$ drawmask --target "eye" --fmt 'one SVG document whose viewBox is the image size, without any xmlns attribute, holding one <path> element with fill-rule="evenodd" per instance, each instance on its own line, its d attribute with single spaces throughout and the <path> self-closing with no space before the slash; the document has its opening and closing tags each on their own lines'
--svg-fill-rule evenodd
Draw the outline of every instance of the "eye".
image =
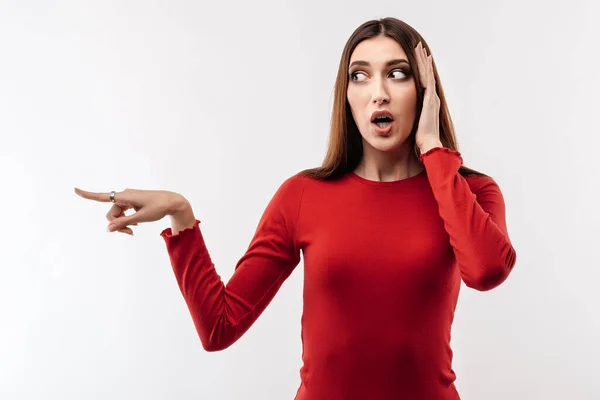
<svg viewBox="0 0 600 400">
<path fill-rule="evenodd" d="M 361 72 L 352 72 L 350 75 L 352 81 L 360 81 L 359 77 L 360 75 L 365 76 L 365 74 Z"/>
<path fill-rule="evenodd" d="M 391 74 L 392 78 L 398 79 L 402 79 L 408 76 L 409 74 L 409 73 L 402 69 L 397 69 L 392 71 L 391 70 L 390 76 Z M 400 74 L 402 75 L 398 75 L 398 73 Z M 395 74 L 397 75 L 394 75 Z"/>
</svg>

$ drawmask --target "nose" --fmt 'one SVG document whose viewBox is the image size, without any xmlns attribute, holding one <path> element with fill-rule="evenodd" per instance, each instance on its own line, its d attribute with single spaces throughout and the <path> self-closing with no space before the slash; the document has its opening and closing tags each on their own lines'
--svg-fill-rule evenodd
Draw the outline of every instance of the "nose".
<svg viewBox="0 0 600 400">
<path fill-rule="evenodd" d="M 389 95 L 384 83 L 380 80 L 377 82 L 375 82 L 374 87 L 373 98 L 373 102 L 377 104 L 389 103 L 390 100 Z"/>
</svg>

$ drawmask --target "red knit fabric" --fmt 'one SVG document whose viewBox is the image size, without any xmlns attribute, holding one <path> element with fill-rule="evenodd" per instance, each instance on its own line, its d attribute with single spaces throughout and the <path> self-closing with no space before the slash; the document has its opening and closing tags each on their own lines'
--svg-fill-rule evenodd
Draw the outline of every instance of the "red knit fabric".
<svg viewBox="0 0 600 400">
<path fill-rule="evenodd" d="M 419 175 L 393 182 L 369 181 L 351 172 L 337 181 L 318 181 L 298 174 L 287 179 L 279 188 L 268 205 L 247 250 L 240 259 L 230 280 L 225 284 L 216 271 L 202 237 L 199 223 L 174 235 L 169 227 L 162 232 L 176 278 L 189 309 L 204 348 L 208 351 L 223 350 L 240 338 L 253 324 L 303 257 L 304 283 L 302 327 L 303 360 L 296 400 L 338 400 L 459 399 L 452 367 L 451 328 L 461 280 L 469 287 L 482 291 L 494 288 L 505 280 L 515 264 L 516 254 L 507 232 L 504 200 L 498 185 L 489 177 L 459 175 L 462 158 L 459 152 L 437 147 L 420 156 L 426 169 Z"/>
</svg>

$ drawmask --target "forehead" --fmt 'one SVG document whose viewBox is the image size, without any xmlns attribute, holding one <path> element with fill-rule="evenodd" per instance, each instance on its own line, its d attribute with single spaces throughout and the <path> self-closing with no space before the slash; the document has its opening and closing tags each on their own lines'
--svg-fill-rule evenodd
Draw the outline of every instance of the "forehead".
<svg viewBox="0 0 600 400">
<path fill-rule="evenodd" d="M 391 59 L 407 59 L 407 56 L 404 50 L 396 40 L 385 36 L 378 36 L 363 41 L 357 45 L 352 54 L 350 59 L 350 63 L 357 60 L 366 61 L 372 64 L 382 64 Z"/>
</svg>

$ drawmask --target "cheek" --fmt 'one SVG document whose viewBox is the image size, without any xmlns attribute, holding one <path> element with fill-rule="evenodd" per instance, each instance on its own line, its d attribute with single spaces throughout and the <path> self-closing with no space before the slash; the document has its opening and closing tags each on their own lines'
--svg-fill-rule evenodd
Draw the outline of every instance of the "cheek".
<svg viewBox="0 0 600 400">
<path fill-rule="evenodd" d="M 404 110 L 410 111 L 415 109 L 416 105 L 417 98 L 416 89 L 413 87 L 401 87 L 397 90 L 395 98 L 397 101 L 399 106 Z"/>
<path fill-rule="evenodd" d="M 364 113 L 368 104 L 368 97 L 365 102 L 365 93 L 359 89 L 351 87 L 349 87 L 347 93 L 347 99 L 351 109 L 353 117 L 357 123 L 360 123 L 361 117 Z"/>
<path fill-rule="evenodd" d="M 353 110 L 356 107 L 357 103 L 357 95 L 356 91 L 349 87 L 347 91 L 347 100 Z"/>
<path fill-rule="evenodd" d="M 401 93 L 396 98 L 395 112 L 402 116 L 403 121 L 410 125 L 416 114 L 416 94 L 408 92 Z"/>
</svg>

